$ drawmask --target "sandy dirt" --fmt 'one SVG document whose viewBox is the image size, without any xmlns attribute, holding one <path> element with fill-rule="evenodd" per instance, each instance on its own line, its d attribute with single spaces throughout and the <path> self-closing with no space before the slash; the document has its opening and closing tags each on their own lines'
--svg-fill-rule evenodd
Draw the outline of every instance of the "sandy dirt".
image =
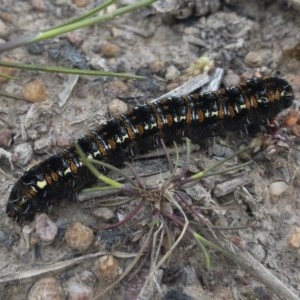
<svg viewBox="0 0 300 300">
<path fill-rule="evenodd" d="M 15 71 L 15 79 L 1 84 L 1 91 L 22 98 L 27 85 L 38 78 L 46 93 L 45 101 L 32 102 L 0 96 L 0 170 L 0 198 L 1 214 L 0 241 L 1 299 L 42 299 L 27 292 L 38 279 L 55 276 L 57 280 L 45 284 L 53 285 L 53 294 L 47 299 L 93 299 L 111 282 L 97 275 L 95 268 L 96 258 L 89 258 L 55 271 L 50 268 L 55 264 L 99 252 L 137 253 L 150 226 L 140 214 L 139 222 L 125 224 L 112 230 L 96 230 L 121 219 L 134 209 L 139 199 L 100 212 L 98 199 L 83 201 L 64 201 L 52 208 L 49 217 L 58 229 L 56 237 L 49 243 L 40 240 L 32 224 L 22 228 L 8 218 L 4 212 L 10 191 L 17 178 L 30 166 L 64 149 L 67 145 L 110 117 L 108 106 L 116 99 L 123 101 L 114 106 L 126 105 L 130 108 L 156 98 L 180 85 L 205 69 L 222 68 L 224 72 L 222 85 L 231 85 L 256 75 L 265 76 L 278 73 L 293 85 L 297 103 L 300 87 L 300 13 L 282 1 L 193 1 L 188 5 L 179 0 L 181 7 L 172 8 L 167 4 L 141 10 L 105 23 L 83 29 L 37 44 L 19 48 L 2 54 L 1 59 L 8 57 L 18 62 L 133 73 L 147 78 L 139 81 L 115 79 L 108 77 L 69 76 L 31 71 Z M 287 127 L 278 129 L 277 136 L 260 134 L 272 141 L 255 154 L 249 151 L 253 163 L 236 173 L 222 175 L 208 179 L 184 192 L 206 220 L 219 229 L 214 229 L 219 242 L 230 241 L 237 252 L 249 253 L 299 298 L 300 292 L 299 162 L 299 137 Z M 158 270 L 154 287 L 143 294 L 144 299 L 280 299 L 271 284 L 267 287 L 257 276 L 216 251 L 208 249 L 212 267 L 207 271 L 201 249 L 190 235 L 186 234 L 170 257 Z M 0 38 L 6 41 L 59 24 L 80 15 L 100 2 L 90 0 L 80 9 L 71 0 L 49 1 L 17 1 L 2 0 L 0 11 Z M 253 137 L 242 133 L 228 134 L 205 141 L 191 153 L 190 169 L 195 170 L 206 168 L 238 149 L 239 145 L 249 145 Z M 149 274 L 150 256 L 144 255 L 137 273 L 132 272 L 101 299 L 135 299 Z M 152 157 L 134 161 L 136 173 L 143 175 L 157 172 L 150 178 L 143 179 L 149 184 L 158 185 L 167 174 L 168 166 L 166 159 L 155 152 Z M 73 222 L 79 222 L 94 230 L 93 244 L 83 251 L 69 249 L 65 237 L 66 228 Z M 213 240 L 213 235 L 205 223 L 195 220 L 198 232 Z M 270 187 L 278 181 L 287 190 L 276 197 Z M 39 269 L 50 271 L 40 275 L 28 274 L 19 280 L 17 273 Z M 115 256 L 120 270 L 127 267 L 132 259 Z M 62 100 L 59 95 L 74 83 L 70 96 Z M 180 235 L 179 227 L 171 224 L 174 238 Z M 168 250 L 168 243 L 164 241 L 160 256 Z M 199 67 L 196 62 L 201 56 L 205 63 Z M 14 274 L 16 280 L 7 280 L 7 274 Z M 104 220 L 110 212 L 112 216 L 108 221 Z M 234 159 L 241 164 L 243 159 Z M 113 271 L 108 269 L 109 277 Z"/>
</svg>

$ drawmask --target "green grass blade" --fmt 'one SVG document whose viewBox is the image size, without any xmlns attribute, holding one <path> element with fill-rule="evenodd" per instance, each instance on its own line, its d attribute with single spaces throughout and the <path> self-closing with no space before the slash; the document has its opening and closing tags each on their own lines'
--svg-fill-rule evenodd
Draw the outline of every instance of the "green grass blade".
<svg viewBox="0 0 300 300">
<path fill-rule="evenodd" d="M 113 3 L 117 1 L 115 0 L 109 0 L 107 1 L 95 8 L 87 12 L 80 17 L 67 22 L 57 26 L 53 27 L 52 29 L 60 28 L 71 24 L 76 23 L 83 20 L 88 18 L 102 10 L 103 10 Z"/>
<path fill-rule="evenodd" d="M 78 22 L 71 21 L 71 24 L 63 25 L 43 31 L 37 33 L 33 33 L 24 36 L 16 40 L 5 43 L 0 45 L 0 53 L 6 51 L 25 45 L 52 38 L 65 33 L 73 31 L 78 29 L 96 24 L 102 22 L 110 20 L 114 18 L 122 15 L 136 10 L 148 6 L 157 0 L 143 0 L 117 9 L 111 13 L 106 14 L 101 16 L 90 18 L 87 19 L 86 15 L 80 17 Z"/>
<path fill-rule="evenodd" d="M 59 35 L 72 31 L 85 27 L 93 25 L 101 22 L 110 20 L 116 17 L 147 6 L 155 2 L 157 0 L 143 0 L 121 8 L 117 9 L 111 13 L 96 17 L 82 20 L 78 22 L 74 23 L 61 27 L 59 27 L 45 31 L 41 32 L 32 40 L 28 41 L 28 43 L 32 43 L 40 41 L 46 39 L 52 38 Z"/>
<path fill-rule="evenodd" d="M 201 250 L 204 255 L 205 260 L 205 264 L 208 271 L 209 270 L 211 266 L 211 262 L 210 257 L 203 243 L 202 242 L 203 239 L 202 236 L 197 233 L 194 232 L 193 234 L 196 240 L 198 245 L 200 246 Z"/>
<path fill-rule="evenodd" d="M 78 143 L 75 143 L 74 145 L 83 163 L 97 178 L 110 186 L 115 187 L 113 188 L 119 189 L 123 187 L 123 184 L 120 183 L 110 178 L 99 172 L 97 168 L 92 164 L 86 156 L 82 149 L 80 147 Z"/>
<path fill-rule="evenodd" d="M 105 71 L 87 70 L 76 69 L 59 67 L 47 66 L 41 66 L 29 64 L 17 63 L 8 62 L 4 61 L 0 61 L 0 66 L 1 66 L 20 69 L 25 70 L 39 71 L 55 73 L 72 74 L 82 75 L 95 76 L 107 76 L 123 78 L 130 79 L 144 79 L 144 77 L 131 74 L 127 73 L 118 73 Z"/>
</svg>

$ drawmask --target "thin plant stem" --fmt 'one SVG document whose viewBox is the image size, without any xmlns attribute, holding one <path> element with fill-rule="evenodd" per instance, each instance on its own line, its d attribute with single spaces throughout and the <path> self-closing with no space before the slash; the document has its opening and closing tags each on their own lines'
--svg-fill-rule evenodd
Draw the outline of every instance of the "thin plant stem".
<svg viewBox="0 0 300 300">
<path fill-rule="evenodd" d="M 124 219 L 118 222 L 108 226 L 102 227 L 99 229 L 103 230 L 115 228 L 120 226 L 124 224 L 130 220 L 142 207 L 144 203 L 144 201 L 143 200 L 138 203 L 138 204 L 134 209 L 134 210 L 129 213 Z"/>
<path fill-rule="evenodd" d="M 124 185 L 106 176 L 99 172 L 97 168 L 93 165 L 85 155 L 85 154 L 77 142 L 74 145 L 77 151 L 80 156 L 82 161 L 87 168 L 100 180 L 111 186 L 116 188 L 117 189 L 121 189 L 123 186 Z"/>
<path fill-rule="evenodd" d="M 220 172 L 224 173 L 225 172 L 230 172 L 226 169 L 221 171 L 214 172 L 212 171 L 226 162 L 230 160 L 239 154 L 245 151 L 248 147 L 246 147 L 242 149 L 229 156 L 225 159 L 217 163 L 203 171 L 199 172 L 196 174 L 191 176 L 191 179 L 196 180 L 200 179 L 200 178 L 221 174 Z M 251 162 L 248 162 L 239 166 L 243 166 L 242 167 L 250 163 Z M 228 170 L 233 170 L 232 168 L 228 168 Z M 233 168 L 237 168 L 235 165 Z M 212 174 L 214 175 L 211 175 Z"/>
<path fill-rule="evenodd" d="M 51 29 L 55 29 L 63 27 L 68 25 L 73 24 L 88 18 L 94 15 L 102 10 L 103 10 L 115 2 L 117 1 L 115 0 L 108 0 L 102 4 L 88 11 L 81 16 L 77 18 L 71 20 L 67 22 L 51 28 Z M 46 31 L 48 30 L 43 30 Z"/>
<path fill-rule="evenodd" d="M 93 300 L 99 299 L 102 296 L 110 290 L 116 285 L 124 278 L 128 275 L 130 271 L 134 268 L 143 254 L 145 250 L 149 243 L 150 239 L 152 236 L 154 228 L 154 227 L 153 223 L 152 225 L 145 241 L 141 248 L 130 264 L 118 279 L 102 291 L 100 294 L 93 298 Z"/>
<path fill-rule="evenodd" d="M 110 13 L 100 16 L 87 19 L 84 15 L 84 19 L 79 21 L 75 23 L 68 24 L 64 26 L 59 26 L 53 29 L 43 31 L 36 33 L 32 33 L 28 35 L 22 37 L 14 41 L 11 41 L 0 45 L 0 53 L 6 51 L 7 51 L 20 46 L 29 44 L 52 38 L 65 33 L 73 31 L 102 22 L 110 20 L 122 15 L 136 10 L 148 6 L 157 0 L 143 0 L 123 7 L 121 7 Z"/>
<path fill-rule="evenodd" d="M 40 71 L 52 73 L 71 74 L 83 75 L 92 76 L 106 76 L 122 78 L 129 79 L 143 79 L 144 77 L 131 74 L 127 73 L 118 73 L 106 71 L 86 70 L 79 69 L 48 66 L 43 66 L 13 62 L 0 61 L 0 66 L 19 69 L 23 70 L 32 71 Z M 1 49 L 1 44 L 0 47 Z"/>
<path fill-rule="evenodd" d="M 145 289 L 148 284 L 150 280 L 161 265 L 167 260 L 170 255 L 178 245 L 184 236 L 187 230 L 189 225 L 189 221 L 182 208 L 181 207 L 170 194 L 166 193 L 166 195 L 165 195 L 171 203 L 175 205 L 183 216 L 185 221 L 184 226 L 183 224 L 182 230 L 179 236 L 171 247 L 160 260 L 150 272 L 142 290 L 141 289 L 140 295 L 142 295 L 145 291 Z"/>
</svg>

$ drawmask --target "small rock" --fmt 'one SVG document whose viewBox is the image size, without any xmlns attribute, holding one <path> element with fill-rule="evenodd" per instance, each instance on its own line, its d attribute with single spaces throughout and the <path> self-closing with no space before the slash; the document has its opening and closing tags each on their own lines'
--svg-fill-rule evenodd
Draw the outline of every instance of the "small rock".
<svg viewBox="0 0 300 300">
<path fill-rule="evenodd" d="M 76 278 L 71 278 L 66 284 L 66 289 L 65 289 L 68 295 L 68 300 L 92 300 L 93 298 L 93 292 L 92 288 L 86 285 L 81 282 Z"/>
<path fill-rule="evenodd" d="M 37 128 L 38 133 L 44 134 L 48 134 L 49 133 L 49 129 L 51 125 L 49 123 L 43 122 L 42 124 L 41 122 Z"/>
<path fill-rule="evenodd" d="M 32 105 L 24 101 L 19 103 L 21 104 L 16 107 L 15 108 L 15 114 L 18 116 L 26 114 Z"/>
<path fill-rule="evenodd" d="M 45 101 L 47 96 L 46 91 L 46 89 L 44 85 L 40 80 L 36 79 L 24 85 L 22 90 L 23 96 L 27 101 L 34 102 L 38 102 Z"/>
<path fill-rule="evenodd" d="M 34 152 L 37 154 L 42 154 L 49 153 L 52 147 L 52 139 L 44 137 L 39 139 L 34 142 Z"/>
<path fill-rule="evenodd" d="M 107 282 L 112 282 L 118 278 L 122 272 L 122 270 L 119 264 L 118 260 L 111 255 L 106 255 L 101 257 L 96 261 L 95 265 L 94 272 L 98 279 Z"/>
<path fill-rule="evenodd" d="M 30 129 L 27 131 L 27 135 L 30 140 L 35 141 L 40 138 L 40 136 L 38 132 L 36 132 L 38 131 L 34 129 Z"/>
<path fill-rule="evenodd" d="M 78 7 L 86 7 L 90 2 L 90 0 L 73 0 L 72 2 Z"/>
<path fill-rule="evenodd" d="M 0 130 L 0 147 L 8 148 L 11 145 L 12 139 L 13 134 L 11 130 L 7 129 L 2 129 L 4 130 Z"/>
<path fill-rule="evenodd" d="M 241 80 L 240 76 L 234 73 L 230 73 L 225 76 L 224 77 L 223 82 L 226 87 L 231 87 L 229 86 L 237 85 L 239 84 Z"/>
<path fill-rule="evenodd" d="M 277 181 L 272 183 L 271 183 L 269 187 L 270 194 L 274 196 L 279 196 L 285 192 L 288 189 L 289 185 L 288 185 L 283 181 Z"/>
<path fill-rule="evenodd" d="M 36 281 L 30 289 L 28 293 L 27 299 L 30 300 L 64 300 L 65 296 L 62 288 L 59 281 L 56 278 L 52 277 L 46 277 Z"/>
<path fill-rule="evenodd" d="M 79 280 L 81 282 L 90 286 L 95 284 L 97 282 L 97 278 L 96 278 L 94 273 L 93 272 L 88 270 L 84 270 L 76 276 L 77 280 Z"/>
<path fill-rule="evenodd" d="M 44 52 L 45 48 L 43 43 L 39 42 L 38 43 L 34 43 L 29 45 L 26 47 L 29 53 L 33 55 L 40 55 Z"/>
<path fill-rule="evenodd" d="M 1 246 L 4 246 L 5 243 L 9 238 L 10 237 L 9 234 L 4 231 L 0 229 L 0 242 Z"/>
<path fill-rule="evenodd" d="M 166 85 L 166 90 L 168 91 L 172 91 L 180 85 L 176 82 L 172 82 Z"/>
<path fill-rule="evenodd" d="M 30 237 L 30 247 L 31 249 L 38 245 L 40 241 L 40 240 L 37 234 L 33 233 Z"/>
<path fill-rule="evenodd" d="M 121 52 L 120 47 L 112 43 L 108 42 L 105 42 L 101 47 L 101 52 L 103 56 L 103 57 L 108 58 L 112 58 L 120 56 Z"/>
<path fill-rule="evenodd" d="M 15 163 L 21 166 L 26 166 L 31 160 L 33 155 L 33 151 L 32 146 L 28 143 L 22 143 L 24 144 L 20 144 L 15 147 L 12 159 L 14 163 Z"/>
<path fill-rule="evenodd" d="M 30 3 L 33 9 L 40 12 L 46 11 L 45 10 L 46 7 L 44 1 L 42 0 L 31 0 Z"/>
<path fill-rule="evenodd" d="M 23 255 L 28 252 L 31 248 L 32 244 L 31 243 L 31 237 L 34 229 L 33 228 L 31 225 L 25 225 L 22 229 L 22 233 L 21 237 L 19 241 L 18 248 L 18 253 L 19 255 Z"/>
<path fill-rule="evenodd" d="M 299 92 L 300 90 L 300 77 L 299 75 L 291 74 L 293 73 L 289 73 L 285 75 L 284 78 L 285 79 L 292 85 L 295 92 Z"/>
<path fill-rule="evenodd" d="M 68 227 L 65 234 L 65 238 L 67 243 L 69 247 L 70 248 L 74 250 L 83 251 L 87 250 L 92 244 L 94 239 L 94 234 L 93 230 L 77 222 L 78 223 L 74 223 L 69 226 Z"/>
<path fill-rule="evenodd" d="M 165 79 L 169 81 L 173 81 L 180 76 L 180 71 L 173 65 L 169 65 L 171 66 L 167 67 L 165 78 Z"/>
<path fill-rule="evenodd" d="M 267 252 L 264 246 L 260 244 L 252 242 L 248 242 L 247 245 L 248 250 L 258 261 L 262 262 L 266 259 L 267 253 Z"/>
<path fill-rule="evenodd" d="M 165 62 L 160 60 L 158 60 L 154 61 L 154 62 L 149 65 L 151 66 L 149 66 L 152 73 L 162 76 L 166 71 L 166 69 Z"/>
<path fill-rule="evenodd" d="M 212 146 L 212 153 L 214 156 L 221 157 L 225 157 L 225 158 L 234 154 L 233 150 L 228 146 L 223 145 L 216 143 L 214 143 Z"/>
<path fill-rule="evenodd" d="M 12 13 L 4 10 L 1 10 L 0 14 L 0 18 L 6 23 L 13 23 L 15 18 L 15 14 Z"/>
<path fill-rule="evenodd" d="M 125 102 L 118 99 L 113 99 L 108 105 L 108 110 L 110 114 L 114 117 L 118 117 L 119 115 L 124 114 L 128 112 L 128 107 L 126 103 Z"/>
<path fill-rule="evenodd" d="M 176 11 L 176 14 L 175 12 L 174 17 L 181 20 L 181 19 L 185 19 L 189 17 L 193 14 L 193 9 L 191 7 L 187 6 L 185 7 L 180 9 Z"/>
<path fill-rule="evenodd" d="M 68 33 L 67 35 L 67 39 L 70 40 L 68 41 L 74 45 L 76 45 L 76 47 L 80 47 L 83 43 L 85 40 L 85 34 L 84 36 L 83 32 L 76 30 L 78 31 L 73 31 Z"/>
<path fill-rule="evenodd" d="M 245 63 L 249 66 L 254 68 L 256 67 L 260 67 L 268 65 L 272 62 L 273 54 L 271 50 L 267 50 L 261 49 L 263 50 L 254 51 L 250 51 L 245 57 Z"/>
<path fill-rule="evenodd" d="M 299 248 L 300 246 L 300 227 L 298 227 L 294 229 L 293 230 L 289 235 L 288 238 L 287 242 L 288 240 L 288 245 L 292 248 Z"/>
<path fill-rule="evenodd" d="M 58 146 L 62 148 L 64 148 L 70 145 L 73 140 L 73 139 L 70 135 L 66 133 L 63 133 L 57 137 L 56 142 L 57 146 Z"/>
<path fill-rule="evenodd" d="M 101 207 L 93 211 L 93 215 L 94 215 L 99 218 L 106 222 L 110 221 L 115 217 L 114 212 L 110 209 L 105 207 Z"/>
<path fill-rule="evenodd" d="M 234 300 L 235 298 L 231 291 L 229 290 L 231 289 L 225 288 L 218 288 L 212 293 L 213 295 L 213 299 L 224 300 Z"/>
<path fill-rule="evenodd" d="M 129 89 L 128 87 L 123 81 L 119 80 L 115 80 L 110 82 L 106 85 L 106 87 L 105 92 L 111 97 L 109 98 L 113 98 L 126 95 L 127 94 Z"/>
<path fill-rule="evenodd" d="M 0 38 L 6 39 L 9 36 L 10 32 L 9 28 L 0 18 Z"/>
<path fill-rule="evenodd" d="M 53 242 L 55 238 L 58 231 L 58 228 L 55 223 L 51 221 L 47 214 L 38 214 L 35 220 L 35 232 L 38 236 L 43 244 L 49 244 Z"/>
<path fill-rule="evenodd" d="M 262 74 L 258 75 L 260 74 L 257 74 L 254 76 L 254 72 L 258 71 L 256 70 L 251 70 L 249 69 L 245 71 L 241 74 L 240 79 L 241 77 L 241 81 L 246 81 L 252 78 L 252 77 L 260 77 L 258 78 L 262 77 Z"/>
</svg>

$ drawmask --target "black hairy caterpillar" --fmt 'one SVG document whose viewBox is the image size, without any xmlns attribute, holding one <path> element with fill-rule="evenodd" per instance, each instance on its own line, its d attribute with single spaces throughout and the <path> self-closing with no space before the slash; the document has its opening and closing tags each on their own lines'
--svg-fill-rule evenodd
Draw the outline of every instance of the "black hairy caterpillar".
<svg viewBox="0 0 300 300">
<path fill-rule="evenodd" d="M 236 86 L 214 92 L 172 97 L 136 107 L 129 113 L 108 121 L 77 141 L 87 156 L 119 167 L 125 161 L 129 161 L 138 154 L 144 153 L 159 147 L 162 138 L 167 146 L 175 141 L 180 143 L 183 137 L 188 137 L 195 143 L 200 142 L 203 138 L 215 135 L 227 130 L 232 131 L 246 128 L 252 125 L 258 125 L 275 116 L 282 110 L 291 106 L 294 98 L 293 91 L 289 83 L 279 77 L 268 77 L 264 78 L 253 78 Z M 83 165 L 73 145 L 61 153 L 52 156 L 23 174 L 13 187 L 7 205 L 6 212 L 9 217 L 20 223 L 33 219 L 37 211 L 47 210 L 53 201 L 70 196 L 95 180 L 87 168 Z"/>
</svg>

